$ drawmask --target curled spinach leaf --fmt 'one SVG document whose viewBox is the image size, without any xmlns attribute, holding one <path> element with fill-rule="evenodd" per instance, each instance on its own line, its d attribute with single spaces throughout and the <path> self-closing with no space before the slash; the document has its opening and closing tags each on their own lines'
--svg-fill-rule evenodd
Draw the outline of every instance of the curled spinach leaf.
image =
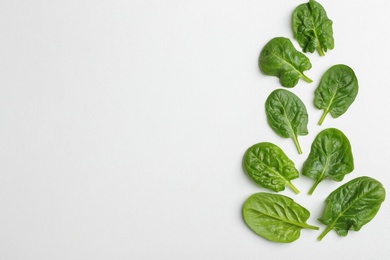
<svg viewBox="0 0 390 260">
<path fill-rule="evenodd" d="M 349 67 L 340 63 L 339 65 L 335 65 L 328 69 L 323 76 L 320 83 L 318 87 L 315 91 L 315 96 L 314 103 L 317 108 L 324 110 L 323 114 L 318 124 L 321 125 L 323 122 L 327 114 L 330 113 L 334 119 L 340 116 L 345 113 L 350 106 L 354 101 L 358 93 L 358 81 L 356 76 L 353 70 Z"/>
<path fill-rule="evenodd" d="M 326 178 L 331 178 L 336 181 L 342 181 L 345 175 L 353 171 L 354 167 L 354 161 L 350 143 L 347 137 L 340 130 L 333 128 L 329 128 L 320 132 L 315 139 L 312 144 L 310 153 L 303 165 L 302 174 L 315 180 L 316 181 L 308 193 L 311 195 L 319 183 Z"/>
<path fill-rule="evenodd" d="M 322 5 L 315 1 L 311 0 L 307 3 L 299 5 L 295 10 L 294 9 L 292 23 L 294 36 L 303 50 L 303 52 L 309 52 L 313 53 L 317 49 L 320 56 L 324 56 L 326 51 L 334 49 L 334 42 L 332 25 L 333 23 L 327 16 L 326 12 Z"/>
<path fill-rule="evenodd" d="M 263 142 L 254 145 L 247 149 L 246 153 L 244 154 L 243 165 L 244 170 L 250 177 L 253 180 L 259 185 L 277 192 L 284 190 L 286 185 L 290 187 L 295 193 L 299 193 L 299 191 L 291 182 L 291 180 L 299 177 L 299 173 L 294 164 L 279 147 L 271 143 Z"/>
<path fill-rule="evenodd" d="M 313 66 L 310 61 L 306 56 L 295 49 L 292 43 L 288 38 L 280 37 L 276 37 L 269 41 L 264 47 L 261 52 L 259 59 L 259 66 L 262 71 L 267 75 L 275 76 L 279 77 L 281 85 L 285 87 L 292 88 L 298 83 L 299 77 L 310 83 L 312 80 L 302 73 L 303 71 L 308 70 Z"/>
<path fill-rule="evenodd" d="M 279 135 L 285 138 L 292 138 L 297 148 L 299 154 L 302 154 L 302 150 L 298 141 L 298 135 L 307 135 L 308 133 L 307 124 L 308 126 L 308 114 L 306 108 L 304 104 L 296 95 L 289 91 L 283 89 L 279 89 L 272 92 L 267 99 L 265 105 L 267 117 L 268 122 L 271 128 Z"/>
<path fill-rule="evenodd" d="M 318 230 L 318 227 L 307 224 L 306 222 L 310 215 L 309 211 L 288 197 L 282 195 L 265 193 L 256 193 L 248 198 L 243 207 L 243 217 L 248 226 L 257 234 L 271 241 L 286 243 L 293 242 L 299 238 L 301 229 L 305 228 L 309 229 Z"/>
<path fill-rule="evenodd" d="M 326 208 L 322 216 L 319 221 L 328 226 L 326 229 L 318 238 L 320 240 L 329 232 L 333 229 L 341 236 L 347 236 L 348 232 L 350 229 L 358 231 L 366 224 L 373 219 L 379 210 L 382 203 L 385 199 L 385 189 L 379 181 L 369 177 L 363 176 L 352 180 L 338 188 L 329 195 L 326 200 Z"/>
</svg>

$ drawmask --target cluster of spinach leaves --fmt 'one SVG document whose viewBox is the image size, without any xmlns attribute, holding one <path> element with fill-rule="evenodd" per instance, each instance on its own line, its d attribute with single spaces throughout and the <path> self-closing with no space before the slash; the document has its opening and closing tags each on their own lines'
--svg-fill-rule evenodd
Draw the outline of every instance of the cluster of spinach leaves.
<svg viewBox="0 0 390 260">
<path fill-rule="evenodd" d="M 357 231 L 374 218 L 385 198 L 385 189 L 379 181 L 367 176 L 353 179 L 335 190 L 326 198 L 326 207 L 319 221 L 328 226 L 317 239 L 321 240 L 333 228 L 340 236 L 346 236 L 350 229 Z M 289 243 L 298 239 L 302 228 L 318 230 L 318 227 L 305 223 L 310 216 L 310 212 L 290 198 L 279 194 L 260 192 L 249 197 L 243 205 L 243 217 L 249 228 L 262 237 L 275 242 Z M 354 160 L 350 142 L 343 132 L 335 128 L 329 128 L 320 132 L 313 141 L 310 152 L 302 168 L 302 175 L 316 180 L 309 192 L 310 196 L 320 182 L 327 178 L 341 182 L 344 176 L 354 170 Z M 284 191 L 286 186 L 298 194 L 299 190 L 290 181 L 299 177 L 299 172 L 294 163 L 277 144 L 262 142 L 249 147 L 244 155 L 243 166 L 245 173 L 256 183 L 264 188 L 277 192 Z M 317 125 L 322 125 L 327 113 L 336 118 L 344 114 L 354 101 L 358 93 L 358 81 L 353 69 L 343 64 L 333 66 L 326 71 L 314 93 L 314 106 L 324 112 Z M 280 84 L 287 88 L 294 88 L 300 79 L 312 82 L 303 72 L 312 68 L 311 60 L 295 49 L 290 39 L 283 37 L 276 37 L 269 41 L 260 52 L 259 67 L 264 74 L 279 77 Z M 298 6 L 293 12 L 292 27 L 295 38 L 304 52 L 313 53 L 316 49 L 320 56 L 324 56 L 326 51 L 334 49 L 333 23 L 327 16 L 325 9 L 317 1 L 309 0 L 309 2 Z M 268 96 L 265 105 L 268 124 L 281 137 L 293 139 L 299 154 L 303 153 L 297 136 L 308 134 L 308 115 L 305 105 L 300 98 L 293 93 L 284 89 L 277 89 Z"/>
</svg>

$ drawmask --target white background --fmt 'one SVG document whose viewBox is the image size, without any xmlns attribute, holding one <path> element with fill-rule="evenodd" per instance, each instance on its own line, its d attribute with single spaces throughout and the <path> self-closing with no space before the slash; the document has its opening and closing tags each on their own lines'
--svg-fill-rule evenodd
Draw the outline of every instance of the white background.
<svg viewBox="0 0 390 260">
<path fill-rule="evenodd" d="M 298 49 L 298 44 L 292 37 L 291 14 L 302 1 L 280 0 L 270 1 L 190 0 L 121 0 L 3 1 L 0 6 L 0 260 L 123 259 L 269 259 L 390 259 L 390 200 L 386 200 L 375 218 L 358 232 L 351 231 L 347 237 L 339 237 L 333 230 L 320 242 L 315 239 L 326 227 L 316 220 L 323 212 L 327 195 L 342 184 L 356 177 L 366 175 L 381 181 L 390 190 L 389 109 L 390 39 L 388 33 L 390 3 L 383 0 L 373 2 L 360 0 L 321 1 L 334 23 L 335 49 L 320 58 L 317 53 L 307 54 L 314 67 L 305 74 L 315 81 L 309 84 L 301 80 L 292 91 L 303 100 L 309 113 L 309 135 L 299 137 L 304 154 L 298 155 L 292 140 L 280 138 L 271 130 L 266 121 L 264 103 L 269 93 L 281 87 L 277 78 L 263 75 L 257 65 L 259 53 L 269 40 L 277 36 L 289 37 Z M 254 234 L 242 221 L 241 210 L 244 202 L 251 194 L 266 190 L 254 184 L 243 172 L 241 162 L 245 150 L 253 144 L 264 141 L 272 142 L 281 147 L 300 169 L 310 150 L 310 146 L 317 133 L 328 127 L 337 127 L 346 134 L 352 145 L 356 169 L 340 183 L 325 181 L 319 185 L 312 196 L 306 195 L 314 181 L 304 176 L 292 181 L 302 192 L 298 195 L 287 189 L 283 193 L 311 211 L 308 223 L 319 226 L 321 231 L 303 230 L 300 239 L 290 244 L 272 243 Z M 323 73 L 331 66 L 340 62 L 353 68 L 359 80 L 359 95 L 346 114 L 337 119 L 327 117 L 322 127 L 316 125 L 322 113 L 313 106 L 313 94 Z"/>
</svg>

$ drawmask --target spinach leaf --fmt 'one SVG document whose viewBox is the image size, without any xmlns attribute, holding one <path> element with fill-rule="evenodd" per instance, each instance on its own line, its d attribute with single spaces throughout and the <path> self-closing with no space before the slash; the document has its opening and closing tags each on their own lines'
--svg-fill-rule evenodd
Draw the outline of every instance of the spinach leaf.
<svg viewBox="0 0 390 260">
<path fill-rule="evenodd" d="M 316 48 L 320 55 L 320 56 L 324 56 L 326 51 L 334 49 L 334 42 L 332 25 L 333 23 L 327 16 L 326 12 L 322 5 L 315 1 L 311 0 L 307 3 L 299 5 L 294 11 L 293 14 L 292 24 L 294 36 L 303 50 L 303 52 L 309 52 L 313 53 Z"/>
<path fill-rule="evenodd" d="M 305 228 L 310 229 L 318 230 L 318 227 L 307 224 L 306 222 L 310 215 L 309 211 L 288 197 L 282 195 L 265 193 L 256 193 L 248 198 L 243 207 L 243 217 L 248 226 L 257 234 L 269 240 L 276 242 L 288 243 L 296 240 L 299 238 L 301 229 Z"/>
<path fill-rule="evenodd" d="M 369 177 L 363 176 L 352 180 L 338 188 L 329 195 L 326 200 L 327 203 L 325 211 L 319 221 L 328 226 L 326 229 L 318 238 L 320 240 L 329 232 L 333 229 L 341 236 L 346 236 L 350 229 L 358 231 L 366 224 L 373 219 L 379 210 L 382 202 L 385 200 L 385 190 L 381 183 L 374 179 Z"/>
<path fill-rule="evenodd" d="M 315 106 L 319 109 L 324 109 L 323 114 L 318 124 L 321 125 L 323 122 L 327 114 L 330 113 L 333 118 L 337 118 L 346 112 L 355 99 L 358 93 L 358 81 L 354 72 L 351 68 L 345 65 L 339 64 L 340 65 L 335 65 L 328 69 L 323 76 L 319 85 L 315 92 L 315 97 L 314 102 Z"/>
<path fill-rule="evenodd" d="M 319 183 L 326 178 L 331 178 L 336 181 L 342 181 L 345 175 L 353 171 L 354 167 L 354 160 L 350 143 L 347 137 L 340 130 L 333 128 L 329 128 L 320 132 L 315 139 L 312 144 L 310 153 L 303 165 L 302 174 L 315 180 L 317 180 L 309 192 L 311 195 Z"/>
<path fill-rule="evenodd" d="M 271 143 L 264 142 L 253 145 L 245 152 L 243 160 L 243 166 L 244 170 L 250 177 L 253 180 L 259 185 L 277 192 L 284 190 L 286 185 L 290 187 L 295 193 L 299 193 L 299 190 L 289 181 L 299 177 L 299 173 L 294 164 L 279 147 Z"/>
<path fill-rule="evenodd" d="M 302 154 L 302 150 L 298 141 L 298 135 L 308 135 L 307 123 L 308 125 L 308 114 L 306 108 L 304 104 L 296 95 L 289 91 L 283 89 L 279 89 L 272 92 L 267 99 L 265 105 L 267 117 L 268 122 L 271 128 L 279 135 L 285 138 L 292 138 L 296 145 L 299 154 Z"/>
<path fill-rule="evenodd" d="M 279 77 L 281 85 L 285 87 L 292 88 L 298 83 L 299 77 L 310 83 L 312 80 L 303 74 L 303 71 L 308 70 L 312 67 L 310 61 L 306 56 L 295 49 L 291 41 L 287 38 L 280 37 L 276 37 L 269 41 L 264 47 L 261 52 L 259 59 L 259 66 L 262 71 L 267 75 L 275 76 Z"/>
</svg>

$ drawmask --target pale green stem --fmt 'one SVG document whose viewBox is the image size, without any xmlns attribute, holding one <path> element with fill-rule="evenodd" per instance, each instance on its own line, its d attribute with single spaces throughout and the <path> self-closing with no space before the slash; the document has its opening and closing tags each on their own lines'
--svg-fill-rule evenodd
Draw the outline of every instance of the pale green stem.
<svg viewBox="0 0 390 260">
<path fill-rule="evenodd" d="M 328 113 L 328 111 L 329 110 L 325 109 L 318 123 L 318 125 L 320 125 L 321 126 L 325 118 Z"/>
<path fill-rule="evenodd" d="M 303 74 L 301 74 L 303 79 L 307 82 L 310 83 L 314 81 L 308 77 L 302 73 Z"/>
<path fill-rule="evenodd" d="M 317 180 L 314 184 L 310 190 L 308 194 L 311 195 L 312 195 L 312 194 L 318 185 L 322 180 L 321 178 Z"/>
<path fill-rule="evenodd" d="M 287 185 L 297 194 L 301 193 L 300 192 L 291 182 L 288 182 Z"/>
<path fill-rule="evenodd" d="M 303 153 L 300 145 L 296 136 L 295 135 L 292 137 L 297 148 L 299 154 L 302 154 Z"/>
<path fill-rule="evenodd" d="M 318 51 L 320 56 L 325 56 L 325 54 L 322 49 L 320 45 L 319 47 L 318 45 L 317 50 Z"/>
<path fill-rule="evenodd" d="M 314 230 L 319 230 L 319 227 L 311 225 L 307 225 L 309 224 L 305 225 L 305 229 L 306 228 Z"/>
<path fill-rule="evenodd" d="M 333 225 L 329 226 L 328 226 L 326 230 L 323 232 L 321 234 L 318 238 L 319 241 L 321 241 L 326 234 L 330 232 L 333 228 Z"/>
</svg>

